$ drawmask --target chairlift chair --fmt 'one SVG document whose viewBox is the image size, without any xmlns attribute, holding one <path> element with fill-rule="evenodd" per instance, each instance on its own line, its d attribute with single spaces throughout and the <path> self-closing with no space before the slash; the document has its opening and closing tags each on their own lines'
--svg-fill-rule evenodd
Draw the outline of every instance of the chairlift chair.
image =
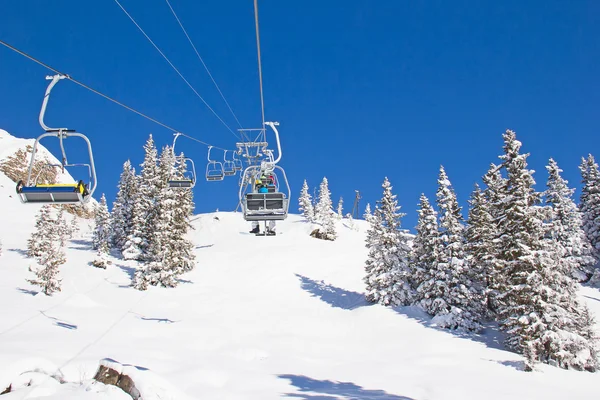
<svg viewBox="0 0 600 400">
<path fill-rule="evenodd" d="M 207 181 L 221 181 L 224 179 L 224 175 L 223 164 L 214 160 L 210 160 L 210 153 L 213 146 L 209 146 L 207 160 L 208 158 L 208 163 L 206 169 L 206 177 Z"/>
<path fill-rule="evenodd" d="M 241 160 L 236 156 L 237 152 L 233 152 L 233 158 L 234 168 L 236 171 L 240 171 L 243 169 L 243 165 Z"/>
<path fill-rule="evenodd" d="M 86 204 L 92 196 L 97 186 L 97 181 L 91 144 L 88 138 L 81 133 L 65 128 L 51 128 L 44 124 L 44 117 L 51 91 L 58 81 L 65 78 L 66 76 L 58 74 L 53 76 L 47 76 L 46 79 L 51 81 L 46 90 L 39 116 L 39 122 L 45 133 L 39 136 L 34 143 L 26 182 L 18 181 L 16 191 L 22 203 Z M 64 167 L 87 167 L 89 180 L 87 184 L 81 179 L 76 183 L 38 183 L 39 173 L 36 177 L 32 177 L 33 168 L 35 164 L 38 144 L 40 140 L 47 137 L 58 137 L 62 154 L 61 164 L 46 164 L 50 167 L 59 167 L 64 171 Z M 69 137 L 79 137 L 86 142 L 89 155 L 89 164 L 70 164 L 67 158 L 63 141 Z"/>
<path fill-rule="evenodd" d="M 242 207 L 243 214 L 245 221 L 268 221 L 283 220 L 287 218 L 291 193 L 288 181 L 284 169 L 277 165 L 281 157 L 281 149 L 278 132 L 276 128 L 277 123 L 265 122 L 271 127 L 275 133 L 277 141 L 279 154 L 277 159 L 273 159 L 272 151 L 269 156 L 269 161 L 264 161 L 259 165 L 251 165 L 244 170 L 242 181 L 245 185 L 240 186 L 239 195 L 239 200 Z M 272 183 L 274 190 L 264 193 L 259 193 L 256 189 L 255 184 L 255 180 L 259 178 L 264 174 L 271 174 L 276 175 L 278 170 L 280 172 L 286 187 L 287 193 L 282 192 L 280 187 L 281 179 L 275 179 Z"/>
<path fill-rule="evenodd" d="M 170 177 L 167 183 L 169 188 L 192 188 L 195 186 L 196 178 L 195 166 L 193 160 L 186 157 L 182 158 L 176 156 L 175 150 L 175 146 L 177 138 L 182 134 L 180 133 L 174 133 L 175 136 L 172 148 L 173 155 L 176 161 L 174 174 Z M 188 165 L 192 168 L 186 168 L 187 172 L 186 171 L 187 175 L 183 176 L 177 173 L 177 165 L 184 163 Z"/>
<path fill-rule="evenodd" d="M 223 167 L 223 172 L 224 176 L 232 176 L 236 174 L 237 170 L 235 169 L 235 165 L 233 161 L 231 160 L 227 160 L 226 156 L 228 151 L 226 149 L 224 152 L 224 160 L 222 165 Z"/>
</svg>

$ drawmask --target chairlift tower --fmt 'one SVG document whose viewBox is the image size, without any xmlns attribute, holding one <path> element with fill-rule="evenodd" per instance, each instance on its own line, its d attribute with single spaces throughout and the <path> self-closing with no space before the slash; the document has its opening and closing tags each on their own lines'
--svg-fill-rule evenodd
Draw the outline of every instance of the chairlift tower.
<svg viewBox="0 0 600 400">
<path fill-rule="evenodd" d="M 361 198 L 360 193 L 358 190 L 355 190 L 355 198 L 353 208 L 352 215 L 354 219 L 358 219 L 359 209 L 359 203 Z"/>
</svg>

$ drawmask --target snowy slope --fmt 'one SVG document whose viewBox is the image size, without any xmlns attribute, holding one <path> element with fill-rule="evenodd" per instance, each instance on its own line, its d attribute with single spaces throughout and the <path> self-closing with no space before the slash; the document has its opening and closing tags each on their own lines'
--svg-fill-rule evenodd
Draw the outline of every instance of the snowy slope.
<svg viewBox="0 0 600 400">
<path fill-rule="evenodd" d="M 143 293 L 128 287 L 136 263 L 113 258 L 113 265 L 104 271 L 88 265 L 94 257 L 88 221 L 81 220 L 82 233 L 68 244 L 67 263 L 60 268 L 64 291 L 48 298 L 25 281 L 33 275 L 26 269 L 35 262 L 23 255 L 38 206 L 22 205 L 14 195 L 14 184 L 0 173 L 0 239 L 4 245 L 0 261 L 0 392 L 11 382 L 17 387 L 33 379 L 33 384 L 5 395 L 5 399 L 129 399 L 117 388 L 90 383 L 101 359 L 108 358 L 134 367 L 145 390 L 143 399 L 269 399 L 292 398 L 317 399 L 589 399 L 598 397 L 599 374 L 559 370 L 545 365 L 532 374 L 521 371 L 522 356 L 503 350 L 497 330 L 490 326 L 485 334 L 461 337 L 434 327 L 426 316 L 412 308 L 391 309 L 363 302 L 364 223 L 359 221 L 357 232 L 339 223 L 339 239 L 333 243 L 309 238 L 310 226 L 294 214 L 278 226 L 278 237 L 258 237 L 248 234 L 249 226 L 238 213 L 217 213 L 194 216 L 192 237 L 196 246 L 197 269 L 183 276 L 180 286 L 174 289 L 153 288 Z M 596 315 L 600 316 L 600 291 L 587 288 L 581 292 Z M 47 376 L 59 371 L 65 384 Z"/>
</svg>

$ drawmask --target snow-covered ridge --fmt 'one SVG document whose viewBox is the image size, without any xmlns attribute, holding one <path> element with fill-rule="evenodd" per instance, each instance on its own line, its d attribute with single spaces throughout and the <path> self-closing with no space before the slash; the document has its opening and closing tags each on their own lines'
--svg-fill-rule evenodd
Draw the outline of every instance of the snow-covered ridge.
<svg viewBox="0 0 600 400">
<path fill-rule="evenodd" d="M 12 155 L 20 149 L 24 149 L 28 146 L 33 146 L 35 142 L 35 139 L 27 139 L 14 137 L 5 130 L 0 129 L 0 164 L 8 157 Z M 36 159 L 44 159 L 53 164 L 60 164 L 60 161 L 44 147 L 42 143 L 38 143 L 38 154 L 36 155 Z M 64 173 L 60 173 L 58 176 L 58 183 L 74 183 L 75 181 L 73 177 L 65 169 Z M 26 162 L 29 163 L 29 158 Z"/>
</svg>

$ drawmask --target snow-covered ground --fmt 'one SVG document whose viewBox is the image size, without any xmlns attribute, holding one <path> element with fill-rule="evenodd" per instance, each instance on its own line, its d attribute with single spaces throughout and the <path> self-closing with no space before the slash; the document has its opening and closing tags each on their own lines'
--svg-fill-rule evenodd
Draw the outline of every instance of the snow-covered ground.
<svg viewBox="0 0 600 400">
<path fill-rule="evenodd" d="M 278 224 L 276 237 L 257 237 L 247 233 L 250 228 L 239 213 L 223 212 L 194 216 L 192 237 L 196 247 L 197 269 L 183 276 L 180 285 L 172 290 L 152 287 L 143 293 L 128 286 L 137 263 L 112 257 L 113 265 L 104 271 L 90 266 L 95 254 L 91 249 L 91 221 L 80 220 L 81 233 L 67 244 L 67 263 L 61 267 L 63 290 L 49 298 L 25 281 L 33 275 L 27 268 L 36 262 L 23 255 L 39 205 L 21 204 L 14 193 L 14 183 L 0 173 L 0 239 L 3 245 L 0 268 L 0 392 L 12 382 L 14 390 L 0 399 L 130 399 L 118 388 L 91 382 L 101 359 L 109 359 L 129 366 L 143 390 L 143 399 L 272 399 L 291 398 L 314 399 L 593 399 L 600 396 L 600 373 L 567 371 L 543 365 L 534 373 L 523 372 L 522 356 L 502 349 L 499 331 L 490 325 L 482 335 L 458 335 L 432 326 L 429 318 L 415 308 L 390 308 L 364 303 L 363 264 L 366 257 L 364 221 L 357 222 L 358 230 L 348 229 L 346 220 L 338 223 L 339 239 L 333 243 L 308 237 L 310 226 L 295 214 Z M 580 292 L 595 314 L 600 317 L 600 290 L 585 288 Z"/>
</svg>

